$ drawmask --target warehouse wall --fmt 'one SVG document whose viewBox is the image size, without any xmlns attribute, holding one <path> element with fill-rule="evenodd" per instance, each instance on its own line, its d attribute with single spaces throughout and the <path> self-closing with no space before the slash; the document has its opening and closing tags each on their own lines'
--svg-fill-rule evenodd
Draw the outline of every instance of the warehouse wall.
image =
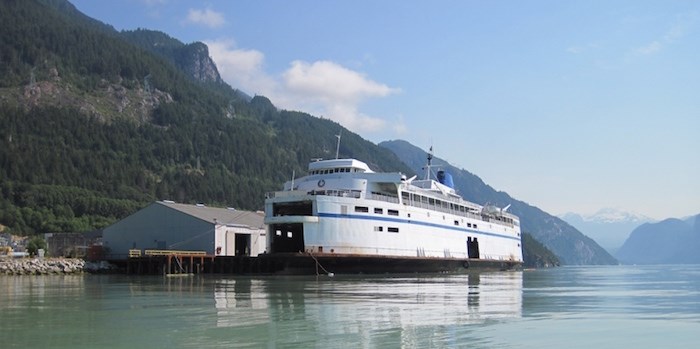
<svg viewBox="0 0 700 349">
<path fill-rule="evenodd" d="M 109 249 L 108 258 L 119 259 L 127 258 L 129 249 L 159 249 L 205 251 L 209 254 L 214 254 L 214 224 L 199 219 L 158 203 L 153 203 L 147 207 L 120 221 L 104 229 L 103 236 L 104 246 Z"/>
</svg>

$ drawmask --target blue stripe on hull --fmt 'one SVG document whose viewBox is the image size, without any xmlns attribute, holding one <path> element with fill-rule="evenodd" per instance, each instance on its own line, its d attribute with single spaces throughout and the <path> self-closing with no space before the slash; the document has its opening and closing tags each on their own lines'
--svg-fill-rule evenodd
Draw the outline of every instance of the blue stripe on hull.
<svg viewBox="0 0 700 349">
<path fill-rule="evenodd" d="M 380 221 L 401 223 L 425 226 L 436 228 L 454 230 L 463 232 L 508 239 L 519 241 L 521 240 L 520 238 L 511 236 L 494 233 L 486 232 L 454 226 L 447 225 L 443 225 L 432 223 L 398 218 L 382 217 L 367 215 L 333 214 L 335 213 L 318 213 L 318 217 L 331 218 L 354 219 Z"/>
</svg>

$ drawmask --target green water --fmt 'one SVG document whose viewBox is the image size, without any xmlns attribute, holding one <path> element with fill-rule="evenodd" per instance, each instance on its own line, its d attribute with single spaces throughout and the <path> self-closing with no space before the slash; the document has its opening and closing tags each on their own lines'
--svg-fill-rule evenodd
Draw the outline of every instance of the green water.
<svg viewBox="0 0 700 349">
<path fill-rule="evenodd" d="M 0 276 L 0 348 L 363 348 L 643 348 L 696 347 L 700 342 L 700 266 L 617 266 L 613 267 L 567 267 L 548 270 L 451 275 L 296 277 L 238 277 L 216 276 L 173 278 L 111 275 L 107 276 Z"/>
</svg>

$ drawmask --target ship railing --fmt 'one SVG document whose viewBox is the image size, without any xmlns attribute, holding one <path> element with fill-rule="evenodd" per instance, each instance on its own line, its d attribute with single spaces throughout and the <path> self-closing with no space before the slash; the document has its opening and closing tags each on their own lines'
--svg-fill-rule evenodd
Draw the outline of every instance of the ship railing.
<svg viewBox="0 0 700 349">
<path fill-rule="evenodd" d="M 462 216 L 474 218 L 480 218 L 480 216 L 476 214 L 464 211 L 457 210 L 448 206 L 432 204 L 428 202 L 416 201 L 405 201 L 405 203 L 411 206 L 428 209 L 441 212 Z"/>
<path fill-rule="evenodd" d="M 483 213 L 479 218 L 485 222 L 493 223 L 510 227 L 514 227 L 515 225 L 514 223 L 505 221 L 504 219 L 498 216 L 485 215 Z"/>
<path fill-rule="evenodd" d="M 510 227 L 514 227 L 514 224 L 503 221 L 490 216 L 480 214 L 471 212 L 456 210 L 451 208 L 447 206 L 431 204 L 426 202 L 415 201 L 411 201 L 406 204 L 415 207 L 422 208 L 445 213 L 474 219 L 479 220 L 485 222 L 493 223 Z"/>
<path fill-rule="evenodd" d="M 361 191 L 357 190 L 343 189 L 329 189 L 327 190 L 320 190 L 302 191 L 298 190 L 292 191 L 284 191 L 270 192 L 266 193 L 265 198 L 270 199 L 288 197 L 293 197 L 303 195 L 319 195 L 332 196 L 354 198 L 361 198 Z"/>
<path fill-rule="evenodd" d="M 183 255 L 206 256 L 206 251 L 198 251 L 176 250 L 145 250 L 143 255 L 150 256 L 158 256 L 179 255 Z"/>
<path fill-rule="evenodd" d="M 273 199 L 279 196 L 278 194 L 277 196 L 277 192 L 267 192 L 265 195 L 265 199 Z"/>
<path fill-rule="evenodd" d="M 341 189 L 340 190 L 334 189 L 330 189 L 328 190 L 313 190 L 306 193 L 309 195 L 319 195 L 330 196 L 341 197 L 354 198 L 359 199 L 361 196 L 361 191 L 357 190 Z"/>
<path fill-rule="evenodd" d="M 397 196 L 393 196 L 379 193 L 375 192 L 373 192 L 369 194 L 369 199 L 388 202 L 393 203 L 399 203 L 399 200 Z"/>
<path fill-rule="evenodd" d="M 271 199 L 283 197 L 296 196 L 305 194 L 305 192 L 301 191 L 276 191 L 272 192 L 267 192 L 265 195 L 265 199 Z"/>
</svg>

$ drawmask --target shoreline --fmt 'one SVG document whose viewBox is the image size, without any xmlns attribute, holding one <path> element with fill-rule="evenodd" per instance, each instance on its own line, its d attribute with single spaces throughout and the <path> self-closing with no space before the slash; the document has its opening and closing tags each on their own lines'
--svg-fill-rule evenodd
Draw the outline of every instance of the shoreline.
<svg viewBox="0 0 700 349">
<path fill-rule="evenodd" d="M 0 259 L 0 275 L 63 275 L 89 273 L 107 273 L 117 271 L 116 267 L 106 262 L 92 262 L 77 258 L 38 258 L 23 258 L 19 259 L 7 258 Z"/>
</svg>

